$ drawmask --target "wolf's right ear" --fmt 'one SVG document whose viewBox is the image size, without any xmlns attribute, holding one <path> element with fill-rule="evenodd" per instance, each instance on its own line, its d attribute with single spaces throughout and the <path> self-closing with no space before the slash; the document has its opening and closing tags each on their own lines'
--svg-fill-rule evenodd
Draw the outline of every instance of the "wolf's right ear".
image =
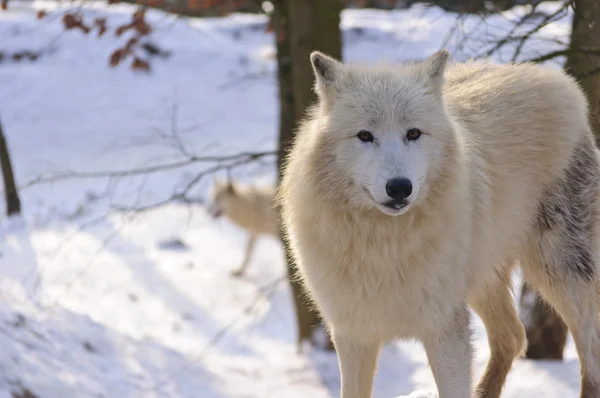
<svg viewBox="0 0 600 398">
<path fill-rule="evenodd" d="M 316 80 L 315 88 L 317 93 L 322 100 L 329 101 L 333 95 L 335 81 L 339 76 L 342 66 L 340 62 L 318 51 L 313 51 L 310 56 L 310 60 L 312 65 Z"/>
<path fill-rule="evenodd" d="M 428 81 L 432 81 L 437 88 L 442 86 L 444 79 L 444 74 L 448 61 L 450 55 L 447 49 L 442 48 L 435 53 L 424 60 L 422 64 L 422 68 L 423 77 Z"/>
<path fill-rule="evenodd" d="M 232 193 L 236 190 L 235 189 L 232 182 L 228 177 L 227 181 L 220 178 L 215 178 L 214 183 L 214 189 L 213 187 L 214 192 L 219 193 Z"/>
</svg>

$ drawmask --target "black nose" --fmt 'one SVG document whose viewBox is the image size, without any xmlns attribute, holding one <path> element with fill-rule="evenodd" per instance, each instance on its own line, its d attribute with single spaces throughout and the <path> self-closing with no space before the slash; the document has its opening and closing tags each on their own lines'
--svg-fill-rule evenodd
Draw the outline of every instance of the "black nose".
<svg viewBox="0 0 600 398">
<path fill-rule="evenodd" d="M 410 196 L 412 192 L 412 184 L 410 180 L 406 178 L 393 178 L 386 183 L 386 194 L 393 199 L 398 201 L 403 200 Z"/>
</svg>

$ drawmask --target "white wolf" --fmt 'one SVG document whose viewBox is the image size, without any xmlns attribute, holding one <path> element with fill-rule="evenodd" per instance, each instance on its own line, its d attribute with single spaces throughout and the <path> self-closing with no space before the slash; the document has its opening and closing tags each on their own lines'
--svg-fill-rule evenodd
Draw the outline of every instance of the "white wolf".
<svg viewBox="0 0 600 398">
<path fill-rule="evenodd" d="M 319 102 L 300 127 L 286 167 L 278 199 L 295 260 L 308 291 L 328 323 L 339 356 L 343 398 L 370 398 L 379 349 L 383 342 L 398 338 L 417 338 L 424 344 L 440 398 L 466 398 L 472 396 L 469 305 L 484 321 L 492 354 L 474 393 L 475 397 L 499 397 L 509 368 L 524 347 L 524 331 L 514 308 L 510 287 L 510 271 L 519 259 L 525 276 L 561 314 L 571 330 L 581 362 L 581 398 L 600 398 L 600 343 L 598 307 L 599 269 L 600 160 L 589 125 L 586 99 L 575 82 L 561 71 L 528 64 L 503 66 L 486 63 L 447 64 L 448 52 L 443 49 L 422 62 L 392 66 L 345 65 L 320 53 L 311 54 Z"/>
<path fill-rule="evenodd" d="M 249 185 L 240 183 L 216 181 L 209 199 L 208 212 L 215 218 L 225 215 L 230 221 L 246 230 L 249 234 L 243 261 L 239 267 L 231 273 L 235 276 L 242 276 L 249 263 L 256 239 L 261 235 L 279 236 L 278 223 L 274 200 L 276 191 L 276 187 L 269 185 Z"/>
</svg>

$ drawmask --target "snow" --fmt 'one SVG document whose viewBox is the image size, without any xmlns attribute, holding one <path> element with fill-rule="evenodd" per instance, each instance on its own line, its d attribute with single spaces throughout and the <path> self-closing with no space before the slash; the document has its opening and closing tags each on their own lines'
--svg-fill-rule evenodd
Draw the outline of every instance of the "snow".
<svg viewBox="0 0 600 398">
<path fill-rule="evenodd" d="M 309 349 L 297 354 L 294 320 L 281 247 L 274 238 L 259 239 L 246 278 L 234 279 L 229 274 L 242 260 L 246 235 L 225 220 L 213 221 L 201 205 L 172 204 L 144 212 L 110 212 L 111 206 L 146 205 L 162 201 L 211 164 L 197 163 L 185 168 L 126 178 L 74 179 L 22 189 L 23 218 L 0 219 L 0 398 L 24 386 L 42 398 L 74 397 L 335 397 L 340 393 L 336 354 Z M 130 37 L 83 35 L 79 30 L 64 31 L 59 20 L 72 3 L 11 1 L 8 11 L 0 12 L 0 51 L 42 50 L 38 61 L 0 62 L 0 113 L 18 181 L 21 186 L 37 177 L 72 171 L 119 170 L 182 160 L 179 142 L 190 152 L 201 155 L 275 149 L 278 113 L 273 37 L 265 32 L 266 16 L 236 14 L 223 18 L 189 19 L 149 10 L 148 18 L 154 29 L 150 39 L 173 55 L 166 59 L 153 59 L 151 74 L 133 73 L 126 64 L 109 69 L 108 55 Z M 501 33 L 525 8 L 490 17 L 485 25 L 478 17 L 464 18 L 461 32 L 447 37 L 458 17 L 435 8 L 417 5 L 402 11 L 344 10 L 342 20 L 345 59 L 366 62 L 421 59 L 445 44 L 457 60 L 483 54 L 492 45 L 485 39 Z M 563 363 L 517 361 L 509 376 L 503 397 L 578 397 L 579 366 L 571 339 Z M 414 342 L 388 343 L 380 358 L 373 397 L 392 397 L 435 387 L 422 346 Z M 532 44 L 524 47 L 519 59 L 528 59 L 557 46 L 555 40 L 569 38 L 569 16 L 547 25 Z M 107 16 L 109 28 L 128 22 L 133 6 L 88 2 L 81 8 L 85 21 Z M 274 181 L 273 159 L 231 171 L 237 179 Z M 482 323 L 475 317 L 475 378 L 481 374 L 489 353 Z M 495 56 L 498 61 L 508 61 L 515 47 L 512 43 Z M 207 177 L 192 193 L 203 197 L 213 180 Z M 34 17 L 37 9 L 49 10 L 49 15 L 39 21 Z M 560 5 L 546 2 L 539 9 L 552 12 Z M 458 39 L 466 32 L 476 31 L 465 44 Z"/>
</svg>

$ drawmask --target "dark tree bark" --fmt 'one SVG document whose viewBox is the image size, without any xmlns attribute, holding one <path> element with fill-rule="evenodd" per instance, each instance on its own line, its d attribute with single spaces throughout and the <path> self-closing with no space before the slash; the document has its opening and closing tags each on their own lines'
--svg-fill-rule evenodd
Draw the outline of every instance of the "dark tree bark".
<svg viewBox="0 0 600 398">
<path fill-rule="evenodd" d="M 600 0 L 573 0 L 574 12 L 570 45 L 565 70 L 578 80 L 588 99 L 590 110 L 590 122 L 597 141 L 600 142 L 600 56 L 579 50 L 584 49 L 600 49 Z M 524 284 L 522 291 L 521 306 L 521 318 L 525 326 L 528 340 L 527 357 L 533 359 L 562 359 L 568 331 L 567 326 L 555 310 L 546 304 L 537 292 Z"/>
<path fill-rule="evenodd" d="M 562 360 L 564 348 L 568 333 L 568 328 L 556 311 L 548 304 L 543 300 L 541 296 L 526 283 L 522 287 L 520 302 L 520 318 L 524 325 L 528 344 L 526 351 L 526 358 L 533 359 Z"/>
<path fill-rule="evenodd" d="M 342 59 L 340 20 L 340 14 L 342 7 L 342 0 L 306 0 L 302 1 L 286 0 L 289 13 L 290 53 L 293 66 L 292 71 L 292 82 L 294 97 L 294 111 L 296 119 L 300 119 L 308 106 L 316 100 L 316 95 L 313 90 L 314 78 L 309 56 L 312 51 L 319 50 L 337 59 Z"/>
<path fill-rule="evenodd" d="M 17 188 L 16 187 L 13 170 L 8 149 L 4 135 L 1 122 L 0 120 L 0 164 L 3 176 L 7 215 L 10 216 L 16 214 L 20 214 L 21 210 L 21 206 Z"/>
<path fill-rule="evenodd" d="M 286 154 L 292 143 L 294 125 L 296 120 L 295 115 L 294 97 L 292 79 L 292 62 L 290 54 L 290 43 L 287 2 L 283 0 L 274 2 L 275 8 L 271 18 L 276 40 L 278 73 L 280 114 L 279 115 L 279 150 L 277 162 L 278 170 L 278 184 L 281 180 Z M 319 323 L 317 314 L 308 307 L 303 296 L 303 289 L 301 283 L 294 277 L 295 273 L 290 249 L 285 238 L 285 232 L 282 228 L 281 233 L 289 279 L 291 286 L 297 321 L 298 334 L 297 340 L 299 350 L 304 340 L 311 340 L 313 328 Z"/>
<path fill-rule="evenodd" d="M 316 98 L 312 89 L 313 77 L 309 56 L 313 50 L 320 50 L 341 60 L 341 34 L 339 26 L 342 0 L 275 0 L 271 22 L 276 38 L 279 90 L 280 113 L 279 118 L 279 153 L 278 158 L 279 182 L 283 170 L 285 157 L 293 141 L 295 125 L 304 116 L 306 109 Z M 295 275 L 293 260 L 282 229 L 281 233 L 284 247 L 297 318 L 299 349 L 304 341 L 314 342 L 313 335 L 316 326 L 320 323 L 318 313 L 307 305 L 302 285 Z M 329 341 L 328 348 L 334 347 Z"/>
<path fill-rule="evenodd" d="M 597 139 L 600 137 L 600 56 L 576 50 L 581 49 L 600 49 L 600 1 L 596 0 L 573 0 L 574 15 L 573 16 L 570 44 L 571 49 L 566 62 L 565 69 L 577 79 L 585 92 L 589 101 L 590 109 L 590 118 L 592 127 Z"/>
</svg>

